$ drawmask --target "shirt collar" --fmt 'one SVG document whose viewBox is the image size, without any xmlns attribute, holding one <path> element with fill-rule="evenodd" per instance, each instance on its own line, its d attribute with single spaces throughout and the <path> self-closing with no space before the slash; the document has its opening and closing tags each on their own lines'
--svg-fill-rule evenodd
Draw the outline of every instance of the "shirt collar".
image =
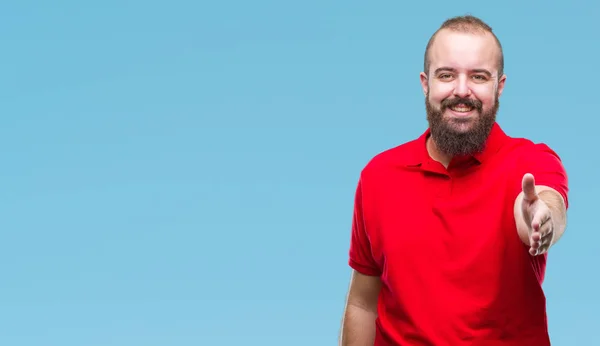
<svg viewBox="0 0 600 346">
<path fill-rule="evenodd" d="M 484 149 L 482 152 L 471 155 L 471 157 L 475 159 L 480 164 L 490 159 L 502 146 L 508 137 L 496 121 L 495 122 L 486 141 Z M 426 142 L 430 134 L 430 130 L 429 128 L 413 142 L 416 145 L 411 156 L 406 163 L 407 166 L 421 166 L 427 164 L 431 164 L 432 160 L 427 150 Z"/>
</svg>

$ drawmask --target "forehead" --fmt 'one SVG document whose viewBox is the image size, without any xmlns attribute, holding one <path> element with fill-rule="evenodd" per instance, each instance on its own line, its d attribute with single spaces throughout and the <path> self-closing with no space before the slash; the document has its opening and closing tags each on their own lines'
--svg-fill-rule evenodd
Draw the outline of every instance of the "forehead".
<svg viewBox="0 0 600 346">
<path fill-rule="evenodd" d="M 485 69 L 496 73 L 498 66 L 500 52 L 497 43 L 491 34 L 487 33 L 470 33 L 442 30 L 436 36 L 433 44 L 430 49 L 430 65 L 432 70 L 441 67 L 449 67 L 460 70 Z"/>
</svg>

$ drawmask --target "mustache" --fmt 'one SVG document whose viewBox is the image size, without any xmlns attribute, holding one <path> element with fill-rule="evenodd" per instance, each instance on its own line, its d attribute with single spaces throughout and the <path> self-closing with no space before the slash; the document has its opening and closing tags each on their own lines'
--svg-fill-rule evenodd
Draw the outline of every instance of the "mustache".
<svg viewBox="0 0 600 346">
<path fill-rule="evenodd" d="M 444 99 L 441 103 L 442 110 L 459 104 L 463 104 L 470 107 L 474 108 L 480 111 L 481 113 L 482 107 L 482 102 L 480 101 L 467 98 L 454 98 L 450 99 Z"/>
</svg>

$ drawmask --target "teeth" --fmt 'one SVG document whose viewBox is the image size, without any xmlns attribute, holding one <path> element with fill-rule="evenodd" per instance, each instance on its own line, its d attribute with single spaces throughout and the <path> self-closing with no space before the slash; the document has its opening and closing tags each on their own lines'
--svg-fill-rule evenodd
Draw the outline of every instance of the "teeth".
<svg viewBox="0 0 600 346">
<path fill-rule="evenodd" d="M 450 108 L 454 111 L 461 112 L 468 112 L 472 110 L 472 108 L 467 106 L 455 106 Z"/>
</svg>

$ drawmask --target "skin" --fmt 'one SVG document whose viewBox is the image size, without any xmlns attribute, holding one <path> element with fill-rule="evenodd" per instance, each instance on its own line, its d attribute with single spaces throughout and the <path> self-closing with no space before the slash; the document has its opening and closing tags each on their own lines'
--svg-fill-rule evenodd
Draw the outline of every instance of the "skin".
<svg viewBox="0 0 600 346">
<path fill-rule="evenodd" d="M 483 111 L 489 110 L 494 105 L 496 98 L 501 96 L 505 85 L 506 75 L 498 76 L 498 58 L 499 50 L 494 39 L 490 34 L 478 33 L 464 33 L 447 30 L 441 30 L 438 35 L 430 51 L 430 71 L 422 72 L 420 76 L 423 92 L 430 97 L 430 102 L 439 109 L 442 101 L 447 98 L 458 97 L 466 97 L 478 100 L 482 103 Z M 566 210 L 564 200 L 558 192 L 549 187 L 535 184 L 535 178 L 530 174 L 524 174 L 522 181 L 522 191 L 514 201 L 514 216 L 519 236 L 532 256 L 543 254 L 562 236 L 566 226 Z M 363 275 L 353 270 L 346 303 L 339 345 L 344 346 L 372 346 L 375 338 L 375 321 L 377 317 L 377 301 L 382 282 L 379 277 Z M 470 129 L 480 114 L 475 110 L 467 114 L 459 114 L 447 109 L 444 114 L 444 118 L 456 131 L 466 131 Z M 440 152 L 432 140 L 428 140 L 427 147 L 430 156 L 447 167 L 452 158 Z"/>
<path fill-rule="evenodd" d="M 379 277 L 375 276 L 368 276 L 353 270 L 348 292 L 339 341 L 339 346 L 373 346 L 376 332 L 375 327 L 375 323 L 377 316 L 377 302 L 382 283 Z"/>
<path fill-rule="evenodd" d="M 518 232 L 521 239 L 525 245 L 530 246 L 529 253 L 533 256 L 544 254 L 562 237 L 566 228 L 566 206 L 563 197 L 555 190 L 550 187 L 539 185 L 535 185 L 535 177 L 531 174 L 525 174 L 522 181 L 522 191 L 516 199 L 514 206 L 514 214 Z"/>
</svg>

